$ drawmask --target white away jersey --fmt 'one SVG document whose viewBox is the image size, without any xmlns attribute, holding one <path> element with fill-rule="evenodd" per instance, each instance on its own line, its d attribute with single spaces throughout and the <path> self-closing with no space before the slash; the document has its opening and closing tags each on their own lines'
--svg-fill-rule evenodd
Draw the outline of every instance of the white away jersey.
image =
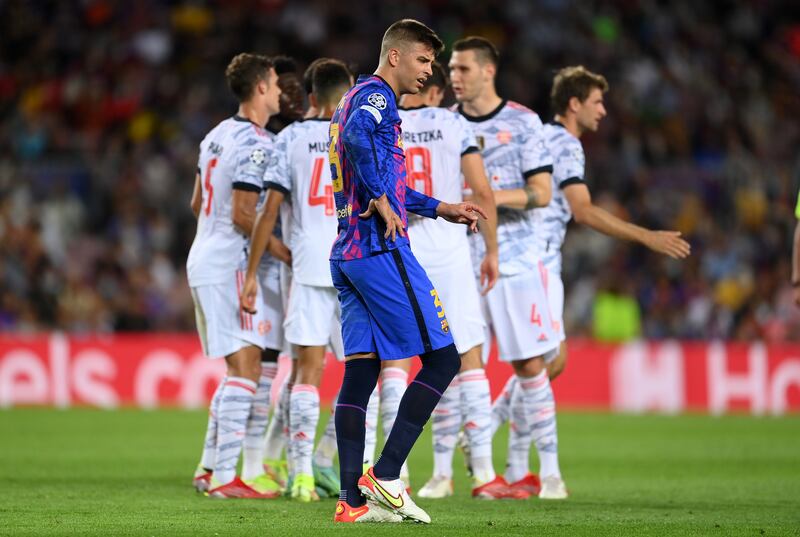
<svg viewBox="0 0 800 537">
<path fill-rule="evenodd" d="M 273 153 L 271 137 L 267 131 L 246 119 L 236 116 L 220 122 L 201 142 L 198 164 L 202 188 L 202 203 L 195 237 L 187 261 L 188 283 L 193 287 L 203 285 L 224 283 L 232 277 L 245 256 L 248 238 L 235 228 L 232 219 L 232 193 L 234 188 L 260 193 L 263 187 L 263 174 Z"/>
<path fill-rule="evenodd" d="M 435 107 L 419 107 L 412 109 L 400 109 L 402 137 L 406 160 L 407 182 L 410 187 L 424 194 L 449 203 L 458 203 L 463 201 L 461 167 L 461 157 L 466 154 L 480 151 L 470 126 L 463 116 L 447 109 Z M 449 263 L 449 253 L 469 250 L 465 226 L 451 223 L 443 219 L 414 218 L 409 215 L 409 235 L 414 253 L 424 266 Z"/>
<path fill-rule="evenodd" d="M 537 114 L 526 107 L 511 101 L 504 101 L 492 112 L 482 117 L 471 117 L 461 112 L 471 125 L 480 147 L 489 183 L 494 190 L 521 189 L 526 185 L 527 178 L 534 174 L 552 171 L 552 158 L 542 138 L 542 124 Z M 500 275 L 508 276 L 535 270 L 538 262 L 533 210 L 521 210 L 497 207 L 498 225 L 497 231 Z M 473 235 L 471 240 L 473 261 L 477 268 L 485 253 L 485 245 L 481 237 Z"/>
<path fill-rule="evenodd" d="M 563 190 L 567 185 L 584 182 L 585 157 L 581 142 L 559 123 L 549 123 L 544 126 L 544 140 L 554 160 L 552 177 L 553 181 L 552 199 L 546 207 L 535 210 L 537 231 L 536 236 L 541 258 L 546 267 L 555 273 L 561 273 L 561 247 L 564 241 L 568 223 L 573 216 Z"/>
<path fill-rule="evenodd" d="M 328 156 L 329 138 L 329 119 L 307 119 L 293 123 L 281 131 L 275 139 L 276 157 L 270 163 L 265 174 L 265 186 L 283 192 L 290 204 L 281 207 L 282 213 L 288 208 L 291 214 L 283 231 L 284 237 L 292 253 L 292 268 L 293 278 L 304 285 L 333 287 L 329 265 L 329 258 L 332 245 L 337 235 L 337 224 Z"/>
</svg>

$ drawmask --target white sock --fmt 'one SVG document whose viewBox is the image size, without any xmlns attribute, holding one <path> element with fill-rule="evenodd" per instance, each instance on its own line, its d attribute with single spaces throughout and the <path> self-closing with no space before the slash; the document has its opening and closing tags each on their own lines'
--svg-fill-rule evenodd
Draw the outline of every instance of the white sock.
<svg viewBox="0 0 800 537">
<path fill-rule="evenodd" d="M 228 377 L 222 391 L 218 414 L 217 450 L 213 475 L 216 481 L 222 484 L 228 483 L 236 477 L 236 469 L 241 451 L 248 419 L 257 387 L 257 383 L 248 379 L 240 377 Z"/>
<path fill-rule="evenodd" d="M 549 476 L 561 477 L 558 456 L 558 449 L 556 415 L 554 396 L 549 379 L 548 371 L 544 370 L 539 376 L 519 382 L 526 394 L 526 400 L 530 398 L 529 408 L 531 417 L 533 421 L 532 438 L 538 452 L 540 463 L 539 475 L 543 478 Z"/>
<path fill-rule="evenodd" d="M 290 409 L 290 437 L 292 464 L 294 475 L 304 474 L 313 475 L 312 464 L 312 455 L 316 431 L 319 419 L 319 394 L 316 386 L 308 384 L 295 384 L 291 392 Z"/>
<path fill-rule="evenodd" d="M 496 479 L 492 461 L 491 401 L 489 383 L 484 370 L 480 368 L 462 372 L 458 376 L 460 384 L 460 402 L 461 414 L 465 419 L 464 429 L 470 446 L 472 474 L 479 483 L 486 483 Z"/>
<path fill-rule="evenodd" d="M 444 393 L 432 414 L 432 434 L 434 453 L 434 464 L 433 475 L 452 478 L 453 472 L 453 456 L 462 420 L 460 402 L 460 383 L 457 375 Z"/>
<path fill-rule="evenodd" d="M 397 416 L 399 405 L 408 383 L 408 373 L 401 368 L 395 367 L 389 367 L 382 369 L 380 376 L 381 383 L 380 388 L 380 414 L 381 416 L 384 440 L 388 438 Z M 400 469 L 400 475 L 406 477 L 409 475 L 407 464 L 405 461 Z"/>
<path fill-rule="evenodd" d="M 552 475 L 560 477 L 557 453 L 557 441 L 554 399 L 547 372 L 546 369 L 536 376 L 531 378 L 520 378 L 518 383 L 512 394 L 511 412 L 511 423 L 506 478 L 510 483 L 523 478 L 528 472 L 529 451 L 531 442 L 535 443 L 539 456 L 541 477 Z"/>
<path fill-rule="evenodd" d="M 373 466 L 375 459 L 375 453 L 377 441 L 377 425 L 379 409 L 379 391 L 377 385 L 369 398 L 365 420 L 365 438 L 364 465 L 369 466 Z"/>
<path fill-rule="evenodd" d="M 220 404 L 222 390 L 225 383 L 226 377 L 223 377 L 220 382 L 213 395 L 209 405 L 209 414 L 205 439 L 200 462 L 200 466 L 205 469 L 210 470 L 214 468 L 216 453 L 217 429 L 217 421 L 219 402 Z"/>
<path fill-rule="evenodd" d="M 335 421 L 334 416 L 337 396 L 332 405 L 332 410 L 325 429 L 322 436 L 319 441 L 314 456 L 314 463 L 320 467 L 333 467 L 333 460 L 337 452 L 337 443 L 335 429 Z"/>
<path fill-rule="evenodd" d="M 501 393 L 492 405 L 492 416 L 491 427 L 492 435 L 510 418 L 511 412 L 511 395 L 517 383 L 517 375 L 511 375 L 507 381 Z"/>
<path fill-rule="evenodd" d="M 280 408 L 281 412 L 283 425 L 282 432 L 282 437 L 285 448 L 288 475 L 292 478 L 295 474 L 293 467 L 293 458 L 292 454 L 293 446 L 290 435 L 291 393 L 294 386 L 294 382 L 287 382 L 285 391 L 282 395 L 280 402 L 281 404 Z"/>
<path fill-rule="evenodd" d="M 261 375 L 253 402 L 250 416 L 247 425 L 243 454 L 242 479 L 247 480 L 252 479 L 264 473 L 263 466 L 264 437 L 269 419 L 270 399 L 272 384 L 277 372 L 277 363 L 262 363 Z"/>
<path fill-rule="evenodd" d="M 279 460 L 286 445 L 284 434 L 284 413 L 282 407 L 284 400 L 284 394 L 288 389 L 288 378 L 286 378 L 280 388 L 275 407 L 273 410 L 272 417 L 267 428 L 265 437 L 263 454 L 264 460 Z"/>
</svg>

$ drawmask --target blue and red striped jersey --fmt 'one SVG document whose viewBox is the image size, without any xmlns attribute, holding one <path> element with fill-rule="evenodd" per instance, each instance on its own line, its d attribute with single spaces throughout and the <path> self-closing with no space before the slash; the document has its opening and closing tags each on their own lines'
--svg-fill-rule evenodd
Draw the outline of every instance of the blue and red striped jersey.
<svg viewBox="0 0 800 537">
<path fill-rule="evenodd" d="M 409 244 L 408 238 L 398 235 L 395 241 L 384 238 L 386 224 L 377 213 L 367 219 L 360 219 L 359 215 L 367 209 L 370 199 L 377 199 L 385 193 L 393 210 L 401 219 L 407 231 L 407 211 L 435 219 L 439 201 L 407 187 L 405 159 L 401 136 L 401 121 L 397 110 L 396 97 L 388 83 L 377 75 L 361 75 L 354 86 L 342 98 L 331 120 L 329 157 L 338 225 L 338 235 L 331 252 L 331 260 L 348 260 L 366 257 Z"/>
</svg>

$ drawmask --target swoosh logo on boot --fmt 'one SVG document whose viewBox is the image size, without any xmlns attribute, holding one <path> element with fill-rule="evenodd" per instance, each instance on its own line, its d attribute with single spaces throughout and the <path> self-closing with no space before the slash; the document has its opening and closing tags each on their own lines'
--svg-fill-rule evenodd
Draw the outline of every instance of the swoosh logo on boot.
<svg viewBox="0 0 800 537">
<path fill-rule="evenodd" d="M 403 499 L 401 494 L 394 496 L 388 493 L 378 482 L 371 473 L 367 475 L 377 489 L 388 502 L 394 507 L 398 509 L 403 507 L 404 503 Z"/>
</svg>

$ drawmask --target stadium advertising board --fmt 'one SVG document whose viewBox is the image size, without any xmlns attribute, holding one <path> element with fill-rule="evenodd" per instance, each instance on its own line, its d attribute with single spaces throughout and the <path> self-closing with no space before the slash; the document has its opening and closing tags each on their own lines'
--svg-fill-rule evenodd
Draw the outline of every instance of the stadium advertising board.
<svg viewBox="0 0 800 537">
<path fill-rule="evenodd" d="M 731 412 L 777 415 L 800 411 L 800 346 L 785 344 L 701 342 L 637 342 L 620 345 L 599 344 L 588 340 L 572 340 L 569 344 L 568 365 L 564 374 L 554 382 L 557 404 L 563 408 L 583 408 L 624 412 L 675 413 L 693 411 L 721 414 Z M 103 408 L 130 406 L 145 408 L 170 407 L 200 408 L 205 406 L 224 370 L 223 361 L 203 358 L 196 336 L 183 334 L 130 334 L 79 337 L 57 334 L 0 337 L 0 407 L 25 406 L 95 406 Z M 330 401 L 338 388 L 344 368 L 329 356 L 320 394 L 323 401 Z M 494 397 L 501 390 L 511 371 L 508 365 L 497 361 L 494 348 L 487 369 Z M 282 360 L 280 378 L 288 369 L 288 360 Z"/>
</svg>

